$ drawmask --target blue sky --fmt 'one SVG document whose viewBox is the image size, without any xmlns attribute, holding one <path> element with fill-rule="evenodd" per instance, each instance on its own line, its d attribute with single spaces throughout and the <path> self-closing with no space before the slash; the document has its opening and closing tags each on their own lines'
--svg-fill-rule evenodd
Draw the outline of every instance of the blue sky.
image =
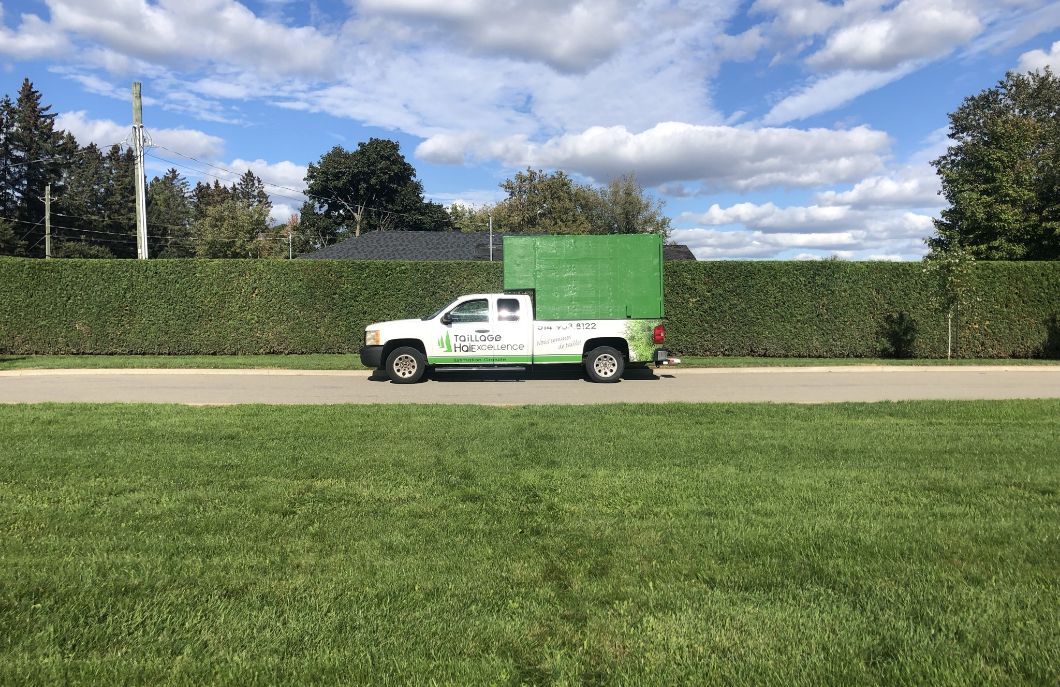
<svg viewBox="0 0 1060 687">
<path fill-rule="evenodd" d="M 942 203 L 930 161 L 946 149 L 947 116 L 965 97 L 995 84 L 1008 71 L 1060 66 L 1060 3 L 1037 0 L 849 0 L 775 0 L 696 2 L 677 0 L 364 0 L 296 2 L 292 0 L 28 0 L 0 3 L 0 56 L 5 92 L 14 96 L 23 77 L 29 77 L 81 143 L 112 144 L 126 138 L 131 120 L 130 83 L 143 82 L 146 125 L 157 147 L 148 152 L 149 175 L 174 165 L 191 180 L 250 168 L 271 185 L 277 220 L 297 208 L 305 167 L 337 143 L 351 149 L 371 136 L 397 139 L 434 200 L 478 204 L 502 199 L 498 183 L 526 166 L 562 170 L 595 184 L 631 171 L 665 203 L 678 241 L 689 244 L 700 258 L 765 258 L 918 259 Z"/>
</svg>

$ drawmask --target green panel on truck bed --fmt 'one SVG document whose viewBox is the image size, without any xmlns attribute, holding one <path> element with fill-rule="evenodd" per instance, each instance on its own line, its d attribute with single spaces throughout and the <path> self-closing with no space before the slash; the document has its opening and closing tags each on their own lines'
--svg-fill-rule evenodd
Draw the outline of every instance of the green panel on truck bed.
<svg viewBox="0 0 1060 687">
<path fill-rule="evenodd" d="M 596 319 L 658 319 L 663 317 L 662 240 L 657 234 L 630 235 L 595 235 L 505 236 L 504 241 L 504 289 L 509 290 L 535 290 L 536 320 Z"/>
</svg>

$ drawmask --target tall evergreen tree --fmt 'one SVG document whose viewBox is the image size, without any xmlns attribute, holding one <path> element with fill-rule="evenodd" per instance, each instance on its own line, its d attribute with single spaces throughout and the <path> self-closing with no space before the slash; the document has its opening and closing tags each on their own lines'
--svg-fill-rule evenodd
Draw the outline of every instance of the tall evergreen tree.
<svg viewBox="0 0 1060 687">
<path fill-rule="evenodd" d="M 270 212 L 272 205 L 261 179 L 248 169 L 232 187 L 232 198 L 247 207 L 265 206 Z"/>
<path fill-rule="evenodd" d="M 196 221 L 205 217 L 207 212 L 211 207 L 223 204 L 232 199 L 232 189 L 216 180 L 211 184 L 206 182 L 198 181 L 192 191 L 192 200 L 193 216 Z"/>
<path fill-rule="evenodd" d="M 104 231 L 109 232 L 104 236 L 110 243 L 110 248 L 117 257 L 136 257 L 135 182 L 135 157 L 131 149 L 122 150 L 120 146 L 114 145 L 109 150 L 104 160 L 105 181 L 103 203 Z"/>
<path fill-rule="evenodd" d="M 189 257 L 195 255 L 195 247 L 191 235 L 192 207 L 187 180 L 175 169 L 171 167 L 163 176 L 152 179 L 147 190 L 147 222 L 149 238 L 149 255 L 157 257 Z"/>
<path fill-rule="evenodd" d="M 41 105 L 41 95 L 28 79 L 24 79 L 15 103 L 11 133 L 11 172 L 12 190 L 17 199 L 16 218 L 30 228 L 27 238 L 29 255 L 43 255 L 44 228 L 43 223 L 45 186 L 60 179 L 61 163 L 55 156 L 62 138 L 54 129 L 55 114 L 50 112 L 51 105 Z"/>
</svg>

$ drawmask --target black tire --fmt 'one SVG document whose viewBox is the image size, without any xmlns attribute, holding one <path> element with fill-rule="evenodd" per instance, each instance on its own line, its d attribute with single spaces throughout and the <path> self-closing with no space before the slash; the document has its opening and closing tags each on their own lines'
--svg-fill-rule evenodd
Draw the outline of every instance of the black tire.
<svg viewBox="0 0 1060 687">
<path fill-rule="evenodd" d="M 426 358 L 424 353 L 415 348 L 405 346 L 396 348 L 387 356 L 385 368 L 388 377 L 394 384 L 411 384 L 419 382 L 423 377 L 426 371 Z"/>
<path fill-rule="evenodd" d="M 611 347 L 603 346 L 591 350 L 585 359 L 585 369 L 590 380 L 597 383 L 613 383 L 619 381 L 625 369 L 625 359 L 621 352 Z"/>
</svg>

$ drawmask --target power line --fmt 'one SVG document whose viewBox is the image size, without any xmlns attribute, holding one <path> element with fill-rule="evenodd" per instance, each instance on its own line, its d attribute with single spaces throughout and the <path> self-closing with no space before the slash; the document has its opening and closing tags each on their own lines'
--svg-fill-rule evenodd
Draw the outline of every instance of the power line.
<svg viewBox="0 0 1060 687">
<path fill-rule="evenodd" d="M 87 153 L 90 149 L 86 147 L 67 155 L 51 155 L 33 160 L 29 160 L 18 162 L 11 162 L 5 161 L 1 166 L 5 168 L 23 166 L 42 162 L 57 161 L 64 161 Z M 110 148 L 121 145 L 121 142 L 108 145 L 106 148 Z M 98 151 L 102 151 L 103 148 L 96 147 Z"/>
</svg>

